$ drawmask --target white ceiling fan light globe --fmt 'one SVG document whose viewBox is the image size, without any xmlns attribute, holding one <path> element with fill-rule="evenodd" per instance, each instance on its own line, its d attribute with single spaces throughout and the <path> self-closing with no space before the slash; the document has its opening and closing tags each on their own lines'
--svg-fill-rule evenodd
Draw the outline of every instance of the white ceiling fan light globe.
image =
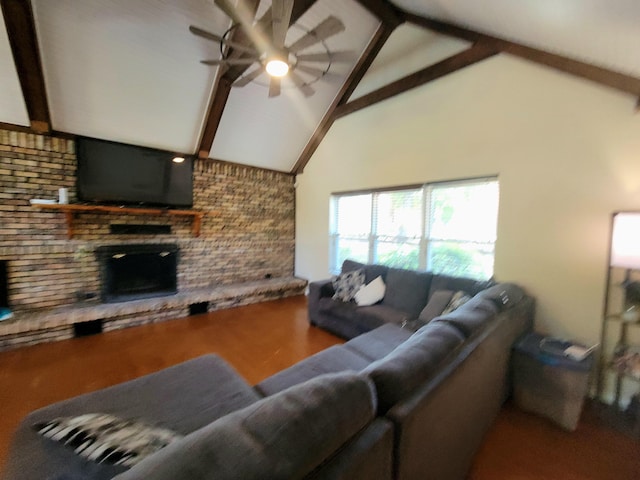
<svg viewBox="0 0 640 480">
<path fill-rule="evenodd" d="M 286 76 L 289 70 L 289 66 L 288 63 L 279 58 L 275 58 L 267 61 L 265 69 L 270 76 L 277 77 L 282 77 Z"/>
</svg>

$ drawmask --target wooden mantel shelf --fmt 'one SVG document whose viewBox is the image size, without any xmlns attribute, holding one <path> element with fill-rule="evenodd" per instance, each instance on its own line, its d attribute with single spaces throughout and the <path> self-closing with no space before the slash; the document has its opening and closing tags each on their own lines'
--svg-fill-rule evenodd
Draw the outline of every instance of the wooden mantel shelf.
<svg viewBox="0 0 640 480">
<path fill-rule="evenodd" d="M 200 234 L 201 222 L 205 212 L 194 210 L 183 210 L 152 208 L 121 207 L 115 206 L 67 204 L 33 204 L 33 207 L 48 210 L 55 210 L 65 213 L 67 226 L 67 235 L 70 240 L 74 234 L 73 226 L 75 213 L 90 213 L 94 212 L 105 213 L 141 215 L 161 215 L 184 216 L 193 217 L 192 230 L 192 234 L 197 238 Z"/>
</svg>

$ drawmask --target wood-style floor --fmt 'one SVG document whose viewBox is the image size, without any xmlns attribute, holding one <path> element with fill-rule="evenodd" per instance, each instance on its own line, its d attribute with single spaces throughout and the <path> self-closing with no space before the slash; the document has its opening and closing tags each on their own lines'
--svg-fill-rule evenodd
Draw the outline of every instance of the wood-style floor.
<svg viewBox="0 0 640 480">
<path fill-rule="evenodd" d="M 182 319 L 0 353 L 0 466 L 4 464 L 11 435 L 21 418 L 32 410 L 59 400 L 128 380 L 206 353 L 216 352 L 231 364 L 252 384 L 342 340 L 308 325 L 305 297 L 286 299 L 190 317 Z M 589 480 L 625 480 L 640 479 L 640 443 L 607 428 L 587 409 L 577 431 L 573 433 L 564 432 L 542 419 L 526 414 L 507 403 L 478 454 L 469 480 L 523 480 L 546 479 Z"/>
</svg>

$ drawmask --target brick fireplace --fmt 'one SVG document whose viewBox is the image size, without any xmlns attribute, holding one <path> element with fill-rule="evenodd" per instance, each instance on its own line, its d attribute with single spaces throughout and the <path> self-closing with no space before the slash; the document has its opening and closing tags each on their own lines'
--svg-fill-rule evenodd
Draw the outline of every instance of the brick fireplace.
<svg viewBox="0 0 640 480">
<path fill-rule="evenodd" d="M 193 237 L 190 219 L 178 217 L 85 213 L 74 214 L 74 238 L 68 239 L 64 213 L 36 209 L 28 202 L 33 198 L 56 199 L 59 187 L 68 188 L 70 203 L 76 202 L 75 183 L 76 165 L 73 140 L 12 131 L 0 130 L 0 260 L 8 260 L 8 282 L 9 304 L 17 317 L 82 304 L 78 299 L 100 293 L 100 265 L 94 253 L 98 248 L 124 244 L 175 244 L 181 252 L 176 274 L 178 292 L 256 281 L 269 277 L 278 278 L 292 277 L 294 260 L 294 178 L 287 174 L 209 160 L 197 160 L 194 167 L 194 208 L 206 212 L 199 237 Z M 114 225 L 145 225 L 150 228 L 114 229 Z"/>
</svg>

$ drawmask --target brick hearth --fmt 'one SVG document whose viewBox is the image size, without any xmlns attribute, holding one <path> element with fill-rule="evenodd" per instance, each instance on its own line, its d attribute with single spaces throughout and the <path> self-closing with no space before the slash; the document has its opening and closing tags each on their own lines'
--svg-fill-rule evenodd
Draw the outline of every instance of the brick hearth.
<svg viewBox="0 0 640 480">
<path fill-rule="evenodd" d="M 111 304 L 104 304 L 88 302 L 37 312 L 21 312 L 9 321 L 0 322 L 0 351 L 15 347 L 50 341 L 74 338 L 74 324 L 96 320 L 103 320 L 103 331 L 108 331 L 188 316 L 190 305 L 206 303 L 208 311 L 250 304 L 268 300 L 302 294 L 306 286 L 306 281 L 294 278 L 279 278 L 221 286 L 210 289 L 199 289 L 183 291 L 175 295 Z"/>
</svg>

